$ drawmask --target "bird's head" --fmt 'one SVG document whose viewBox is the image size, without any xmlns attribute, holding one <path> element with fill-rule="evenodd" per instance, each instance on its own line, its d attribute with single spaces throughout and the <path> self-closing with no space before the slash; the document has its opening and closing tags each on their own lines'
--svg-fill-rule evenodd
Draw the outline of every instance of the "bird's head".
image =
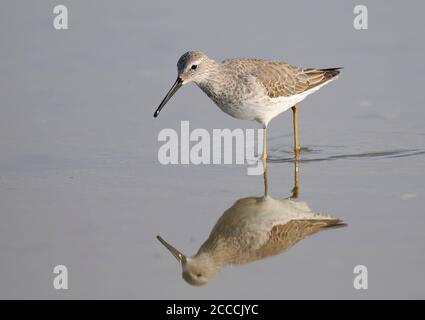
<svg viewBox="0 0 425 320">
<path fill-rule="evenodd" d="M 187 257 L 159 236 L 158 235 L 158 239 L 171 253 L 181 264 L 182 268 L 182 276 L 185 281 L 192 285 L 197 286 L 205 285 L 213 278 L 215 274 L 218 270 L 213 262 L 210 257 L 205 254 L 198 254 L 192 257 Z"/>
<path fill-rule="evenodd" d="M 164 98 L 155 112 L 154 117 L 158 116 L 161 110 L 165 105 L 178 90 L 182 85 L 192 82 L 199 84 L 208 79 L 209 72 L 213 69 L 216 64 L 215 61 L 209 58 L 203 53 L 199 51 L 188 51 L 181 56 L 177 63 L 178 76 L 175 82 Z"/>
<path fill-rule="evenodd" d="M 178 78 L 182 80 L 182 84 L 186 84 L 192 82 L 198 83 L 201 82 L 207 78 L 208 74 L 215 62 L 209 58 L 203 53 L 199 51 L 190 51 L 183 54 L 177 62 Z"/>
</svg>

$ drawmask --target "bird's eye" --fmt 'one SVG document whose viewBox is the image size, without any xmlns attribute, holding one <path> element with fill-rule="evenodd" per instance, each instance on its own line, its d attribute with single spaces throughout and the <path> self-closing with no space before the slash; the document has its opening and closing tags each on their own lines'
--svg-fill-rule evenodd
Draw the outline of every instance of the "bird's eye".
<svg viewBox="0 0 425 320">
<path fill-rule="evenodd" d="M 203 274 L 199 273 L 196 275 L 198 278 L 202 277 L 202 275 Z"/>
<path fill-rule="evenodd" d="M 197 69 L 197 65 L 192 65 L 191 68 L 192 70 L 196 70 Z"/>
</svg>

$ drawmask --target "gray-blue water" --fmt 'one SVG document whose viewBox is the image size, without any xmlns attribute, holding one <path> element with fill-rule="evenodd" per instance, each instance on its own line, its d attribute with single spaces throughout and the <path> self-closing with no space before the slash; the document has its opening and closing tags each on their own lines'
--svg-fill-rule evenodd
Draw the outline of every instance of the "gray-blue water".
<svg viewBox="0 0 425 320">
<path fill-rule="evenodd" d="M 355 1 L 215 1 L 153 2 L 149 4 L 139 1 L 60 1 L 69 8 L 69 30 L 57 31 L 52 26 L 55 1 L 2 1 L 0 11 L 0 298 L 7 298 L 334 298 L 425 298 L 425 180 L 424 31 L 423 13 L 425 5 L 422 1 L 361 1 L 368 6 L 369 29 L 360 31 L 353 28 Z M 165 127 L 180 130 L 180 120 L 189 120 L 192 128 L 258 128 L 258 124 L 234 119 L 221 112 L 194 84 L 183 88 L 169 103 L 156 120 L 151 115 L 176 77 L 176 60 L 188 49 L 200 49 L 216 60 L 242 56 L 280 59 L 296 65 L 322 67 L 344 66 L 341 77 L 300 103 L 300 142 L 309 149 L 300 155 L 300 198 L 315 210 L 340 217 L 349 226 L 340 229 L 324 231 L 303 240 L 283 254 L 241 266 L 226 267 L 210 284 L 200 288 L 190 287 L 181 277 L 180 266 L 155 238 L 158 233 L 187 254 L 195 253 L 221 214 L 239 198 L 263 194 L 262 176 L 248 176 L 244 165 L 186 165 L 164 166 L 158 162 L 158 132 Z M 289 111 L 271 122 L 269 134 L 269 193 L 274 196 L 289 196 L 293 186 L 292 139 L 291 116 Z M 59 264 L 67 265 L 69 274 L 69 290 L 53 289 L 53 267 Z M 368 290 L 354 290 L 353 267 L 360 264 L 368 267 Z"/>
</svg>

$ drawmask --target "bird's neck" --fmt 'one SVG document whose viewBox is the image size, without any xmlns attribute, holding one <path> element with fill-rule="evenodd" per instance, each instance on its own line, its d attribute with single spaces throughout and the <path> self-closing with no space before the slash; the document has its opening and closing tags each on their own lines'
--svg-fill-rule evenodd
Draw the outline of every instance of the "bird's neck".
<svg viewBox="0 0 425 320">
<path fill-rule="evenodd" d="M 223 83 L 225 83 L 224 79 L 225 75 L 221 70 L 221 65 L 213 61 L 208 67 L 208 71 L 206 72 L 205 76 L 195 82 L 199 88 L 213 100 L 220 96 L 224 89 Z"/>
<path fill-rule="evenodd" d="M 239 247 L 230 245 L 227 241 L 217 238 L 212 238 L 214 239 L 209 238 L 200 248 L 195 256 L 199 257 L 203 257 L 205 260 L 208 256 L 208 259 L 215 267 L 219 269 L 228 264 L 231 264 L 238 260 L 237 256 L 238 256 L 237 250 L 238 252 Z"/>
<path fill-rule="evenodd" d="M 223 267 L 225 263 L 223 263 L 222 259 L 217 259 L 216 255 L 212 252 L 204 251 L 198 251 L 195 255 L 191 257 L 192 260 L 196 260 L 199 264 L 207 265 L 210 269 L 219 270 Z"/>
</svg>

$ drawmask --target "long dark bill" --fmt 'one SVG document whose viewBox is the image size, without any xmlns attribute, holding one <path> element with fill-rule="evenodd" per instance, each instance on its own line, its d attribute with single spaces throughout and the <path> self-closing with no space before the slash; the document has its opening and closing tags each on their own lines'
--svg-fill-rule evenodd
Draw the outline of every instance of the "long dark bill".
<svg viewBox="0 0 425 320">
<path fill-rule="evenodd" d="M 157 109 L 154 114 L 154 117 L 157 117 L 162 109 L 165 105 L 170 99 L 178 90 L 181 86 L 182 86 L 183 82 L 180 78 L 177 78 L 177 79 L 165 97 L 162 101 Z"/>
<path fill-rule="evenodd" d="M 186 256 L 171 245 L 165 241 L 162 237 L 158 236 L 157 237 L 157 238 L 170 252 L 180 263 L 182 263 L 186 262 Z"/>
</svg>

